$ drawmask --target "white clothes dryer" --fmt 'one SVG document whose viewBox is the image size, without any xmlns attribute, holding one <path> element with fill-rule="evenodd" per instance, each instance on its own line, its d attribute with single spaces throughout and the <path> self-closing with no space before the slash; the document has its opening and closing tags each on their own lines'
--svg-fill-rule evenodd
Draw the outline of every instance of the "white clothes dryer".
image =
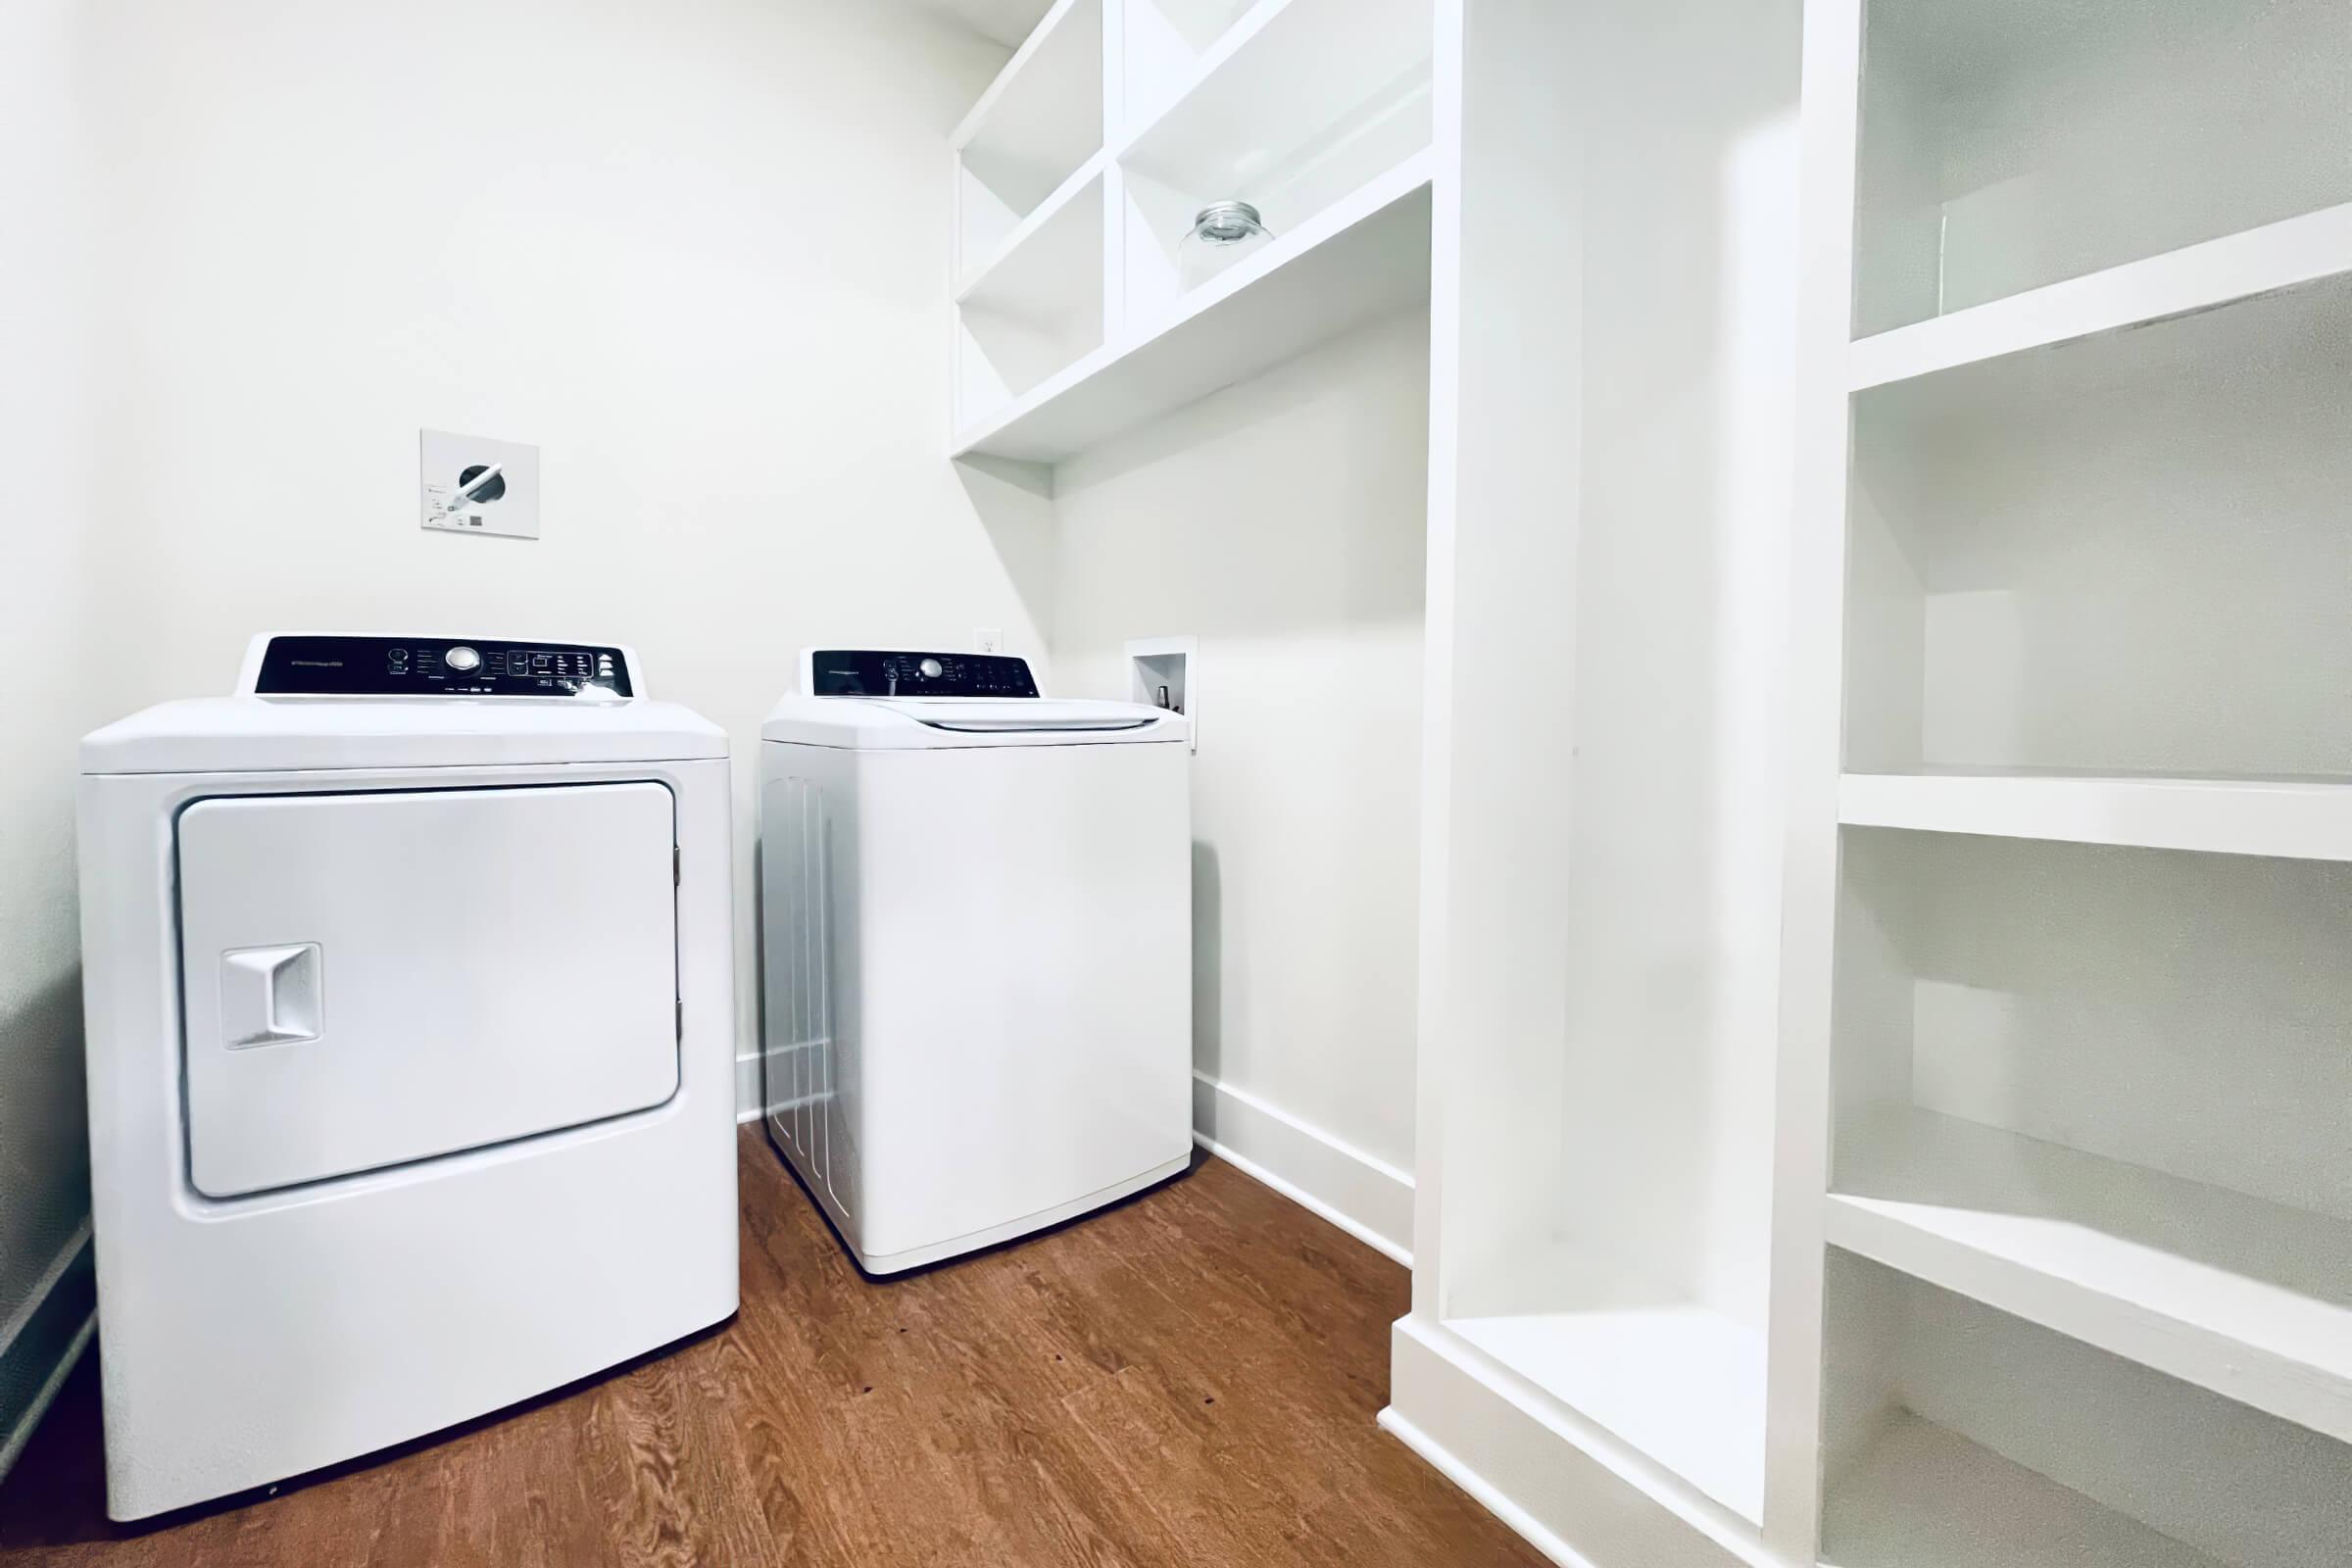
<svg viewBox="0 0 2352 1568">
<path fill-rule="evenodd" d="M 760 768 L 765 1006 L 763 1056 L 770 1134 L 866 1272 L 891 1273 L 998 1243 L 1089 1210 L 1184 1170 L 1191 1155 L 1192 921 L 1188 722 L 1156 707 L 1042 699 L 1025 662 L 1011 657 L 824 650 L 804 655 L 803 695 L 782 700 L 763 727 Z"/>
<path fill-rule="evenodd" d="M 93 733 L 83 742 L 79 835 L 87 1054 L 109 1513 L 129 1520 L 270 1482 L 416 1437 L 567 1383 L 727 1318 L 738 1305 L 729 781 L 724 733 L 687 709 L 648 700 L 626 648 L 513 640 L 273 635 L 253 641 L 235 696 L 164 704 Z"/>
</svg>

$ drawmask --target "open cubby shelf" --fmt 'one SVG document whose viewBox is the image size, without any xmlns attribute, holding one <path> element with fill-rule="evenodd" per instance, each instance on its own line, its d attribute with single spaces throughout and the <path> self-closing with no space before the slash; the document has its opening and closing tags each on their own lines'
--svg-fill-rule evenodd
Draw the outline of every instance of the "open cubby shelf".
<svg viewBox="0 0 2352 1568">
<path fill-rule="evenodd" d="M 1051 463 L 1260 370 L 1352 325 L 1428 296 L 1432 0 L 1060 0 L 1016 54 L 958 133 L 957 352 L 952 455 Z M 1218 199 L 1250 200 L 1266 218 L 1274 241 L 1212 279 L 1185 287 L 1178 249 L 1199 208 Z M 1055 316 L 1041 338 L 1034 324 L 1005 333 L 978 323 L 1006 294 Z"/>
<path fill-rule="evenodd" d="M 2352 998 L 2340 982 L 2340 955 L 2352 940 L 2352 862 L 2322 852 L 2342 846 L 2343 786 L 2057 778 L 1847 778 L 1834 1011 L 1835 1157 L 1824 1221 L 1829 1243 L 1930 1288 L 2016 1319 L 2200 1392 L 2174 1417 L 2188 1444 L 2227 1409 L 2294 1426 L 2295 1465 L 2351 1468 L 2352 1327 L 2352 1164 L 2344 1156 L 2352 1079 Z M 1947 1464 L 1955 1496 L 2006 1473 L 1949 1435 L 1911 1435 L 1888 1477 Z M 2045 1499 L 2019 1509 L 2051 1561 L 2136 1563 L 2120 1544 L 2069 1559 L 2081 1521 Z M 2021 1424 L 2044 1418 L 2064 1387 L 2014 1379 L 1986 1418 Z M 1907 1515 L 1893 1502 L 1849 1514 L 1847 1528 L 1874 1540 Z M 1983 1509 L 1945 1520 L 1952 1542 L 1979 1541 Z M 2303 1560 L 2200 1545 L 2238 1565 Z M 1869 1549 L 1850 1560 L 1909 1563 Z M 2159 1465 L 2130 1487 L 2160 1488 Z"/>
<path fill-rule="evenodd" d="M 1915 1414 L 1893 1413 L 1850 1471 L 1841 1477 L 1827 1506 L 1824 1568 L 2226 1568 L 2220 1561 Z"/>
<path fill-rule="evenodd" d="M 1051 464 L 1279 363 L 1315 344 L 1427 295 L 1431 178 L 1424 159 L 1405 164 L 1185 299 L 1182 309 L 1149 329 L 1068 362 L 1063 371 L 1001 406 L 993 416 L 956 436 L 954 456 L 982 455 Z"/>
<path fill-rule="evenodd" d="M 1570 1292 L 1538 1312 L 1446 1319 L 1446 1327 L 1580 1417 L 1590 1421 L 1737 1515 L 1755 1522 L 1762 1520 L 1766 1354 L 1761 1332 L 1703 1305 L 1652 1292 L 1618 1292 L 1578 1304 Z"/>
<path fill-rule="evenodd" d="M 1866 1122 L 1841 1143 L 1827 1228 L 1832 1244 L 2338 1439 L 2352 1439 L 2352 1223 L 1956 1118 L 1912 1109 Z"/>
<path fill-rule="evenodd" d="M 1117 0 L 1056 0 L 951 138 L 957 171 L 957 273 L 968 275 L 1103 146 L 1103 85 L 1102 74 L 1104 6 Z"/>
<path fill-rule="evenodd" d="M 2146 0 L 1867 0 L 1856 174 L 1854 333 L 1864 337 L 2352 200 L 2352 160 L 2345 155 L 2346 105 L 2352 102 L 2352 54 L 2341 0 L 2203 0 L 2197 5 L 2149 4 Z"/>
<path fill-rule="evenodd" d="M 2352 1446 L 2047 1328 L 1833 1247 L 1828 1260 L 1824 1400 L 1826 1492 L 1820 1560 L 1840 1568 L 2310 1568 L 2352 1553 Z"/>
<path fill-rule="evenodd" d="M 2352 272 L 2127 331 L 2018 353 L 1869 389 L 1853 395 L 1846 594 L 1846 768 L 1871 773 L 1951 768 L 2228 777 L 2352 777 L 2352 712 L 2339 672 L 2352 666 L 2352 529 L 2344 526 L 2344 496 L 2352 491 Z"/>
</svg>

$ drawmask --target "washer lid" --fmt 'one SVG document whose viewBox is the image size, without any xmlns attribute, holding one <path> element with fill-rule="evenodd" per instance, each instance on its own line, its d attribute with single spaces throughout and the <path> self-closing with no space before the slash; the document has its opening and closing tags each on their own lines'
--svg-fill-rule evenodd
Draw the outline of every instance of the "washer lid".
<svg viewBox="0 0 2352 1568">
<path fill-rule="evenodd" d="M 762 740 L 858 750 L 920 750 L 1023 745 L 1059 745 L 1184 741 L 1189 733 L 1184 717 L 1151 706 L 1104 701 L 1023 698 L 787 697 L 777 705 L 762 727 Z"/>
</svg>

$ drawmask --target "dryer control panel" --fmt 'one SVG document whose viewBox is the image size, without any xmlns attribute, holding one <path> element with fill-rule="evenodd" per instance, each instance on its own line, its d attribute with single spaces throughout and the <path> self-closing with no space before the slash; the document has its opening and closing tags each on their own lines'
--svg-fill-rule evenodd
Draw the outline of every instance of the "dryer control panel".
<svg viewBox="0 0 2352 1568">
<path fill-rule="evenodd" d="M 860 696 L 1039 698 L 1040 694 L 1025 660 L 1012 656 L 858 650 L 813 649 L 807 654 L 809 695 L 819 696 Z"/>
<path fill-rule="evenodd" d="M 506 696 L 609 700 L 634 696 L 626 654 L 615 646 L 516 642 L 504 639 L 405 638 L 289 635 L 270 637 L 253 683 L 256 695 L 372 696 Z"/>
</svg>

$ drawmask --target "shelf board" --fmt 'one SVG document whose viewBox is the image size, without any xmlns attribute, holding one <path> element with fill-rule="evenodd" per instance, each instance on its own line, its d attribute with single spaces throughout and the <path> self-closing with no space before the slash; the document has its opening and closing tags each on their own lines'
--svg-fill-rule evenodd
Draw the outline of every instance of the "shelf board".
<svg viewBox="0 0 2352 1568">
<path fill-rule="evenodd" d="M 1860 391 L 2040 348 L 2182 316 L 2352 271 L 2352 202 L 2029 291 L 1854 341 L 1849 356 L 1849 388 Z"/>
<path fill-rule="evenodd" d="M 1828 1239 L 1848 1251 L 2341 1441 L 2352 1441 L 2352 1223 L 1932 1112 L 1907 1108 L 1871 1120 L 1839 1144 L 1837 1189 L 1827 1200 Z"/>
<path fill-rule="evenodd" d="M 1696 1303 L 1669 1302 L 1528 1314 L 1447 1318 L 1446 1328 L 1745 1519 L 1762 1520 L 1766 1343 L 1761 1335 Z"/>
<path fill-rule="evenodd" d="M 2046 771 L 1934 770 L 1900 774 L 1847 773 L 1839 783 L 1839 819 L 1845 825 L 2088 844 L 2334 861 L 2352 860 L 2352 779 L 2196 778 L 2162 775 L 2103 775 Z"/>
<path fill-rule="evenodd" d="M 1242 264 L 1192 293 L 1170 319 L 1137 337 L 1105 345 L 1031 390 L 994 420 L 959 435 L 951 454 L 1052 463 L 1252 375 L 1355 325 L 1428 295 L 1432 158 L 1424 153 L 1376 179 Z"/>
<path fill-rule="evenodd" d="M 1084 273 L 1101 269 L 1104 220 L 1100 182 L 1106 158 L 1102 153 L 1087 162 L 1024 220 L 957 288 L 954 303 L 991 309 L 1017 316 L 1053 315 L 1054 307 L 1091 285 Z"/>
<path fill-rule="evenodd" d="M 1103 146 L 1102 0 L 1057 0 L 951 135 L 951 144 L 967 168 L 1016 212 L 1026 214 L 1050 196 Z"/>
<path fill-rule="evenodd" d="M 2126 1564 L 2132 1568 L 2225 1568 L 2214 1558 L 1919 1417 L 1899 1412 L 1845 1475 L 1832 1478 L 1826 1498 L 1821 1562 L 1827 1568 L 2085 1568 Z"/>
</svg>

